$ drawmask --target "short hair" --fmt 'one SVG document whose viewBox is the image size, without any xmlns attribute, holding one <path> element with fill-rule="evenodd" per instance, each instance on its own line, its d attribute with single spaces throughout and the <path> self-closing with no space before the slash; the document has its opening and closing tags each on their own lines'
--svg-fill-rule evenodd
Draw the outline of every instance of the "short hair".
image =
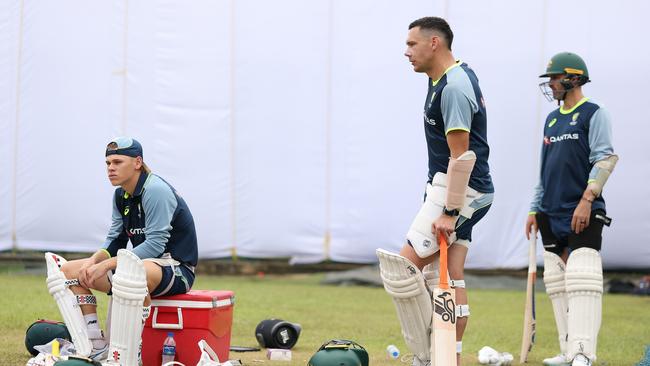
<svg viewBox="0 0 650 366">
<path fill-rule="evenodd" d="M 409 26 L 409 30 L 416 27 L 420 27 L 421 29 L 432 30 L 441 33 L 447 44 L 449 50 L 451 50 L 453 39 L 453 33 L 449 25 L 445 19 L 438 17 L 429 16 L 418 19 L 412 22 Z"/>
</svg>

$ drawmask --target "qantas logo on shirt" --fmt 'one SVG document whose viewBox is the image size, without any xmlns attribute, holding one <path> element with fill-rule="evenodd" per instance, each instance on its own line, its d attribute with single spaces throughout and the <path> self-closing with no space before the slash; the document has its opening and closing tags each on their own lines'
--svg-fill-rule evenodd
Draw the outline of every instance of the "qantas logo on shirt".
<svg viewBox="0 0 650 366">
<path fill-rule="evenodd" d="M 544 144 L 546 145 L 550 145 L 551 143 L 564 141 L 567 140 L 578 140 L 579 138 L 579 134 L 575 133 L 573 134 L 566 134 L 555 136 L 545 136 L 544 139 Z"/>
</svg>

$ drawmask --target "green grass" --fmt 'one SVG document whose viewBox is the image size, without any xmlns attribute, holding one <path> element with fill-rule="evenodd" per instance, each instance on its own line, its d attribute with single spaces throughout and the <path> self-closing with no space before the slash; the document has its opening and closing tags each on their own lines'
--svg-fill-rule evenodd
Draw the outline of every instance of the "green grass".
<svg viewBox="0 0 650 366">
<path fill-rule="evenodd" d="M 293 352 L 293 362 L 267 361 L 263 352 L 231 353 L 230 358 L 241 359 L 245 365 L 304 365 L 321 344 L 332 338 L 346 338 L 358 342 L 368 350 L 372 365 L 398 366 L 402 363 L 386 358 L 385 347 L 393 343 L 404 353 L 408 352 L 400 333 L 400 329 L 391 300 L 382 288 L 322 286 L 318 284 L 323 275 L 268 276 L 263 277 L 199 276 L 194 287 L 198 289 L 226 289 L 235 291 L 236 299 L 231 345 L 255 346 L 254 329 L 261 320 L 273 317 L 300 323 L 303 327 L 303 332 Z M 43 276 L 25 275 L 11 275 L 3 272 L 0 276 L 1 298 L 0 365 L 24 365 L 30 357 L 24 346 L 24 332 L 28 325 L 39 318 L 60 319 L 56 306 L 47 292 Z M 488 345 L 498 350 L 512 353 L 518 359 L 521 339 L 524 293 L 517 291 L 470 290 L 471 316 L 464 340 L 463 365 L 478 365 L 475 354 L 483 346 Z M 598 365 L 634 365 L 642 359 L 646 345 L 650 344 L 650 298 L 606 294 L 604 298 L 604 317 L 598 344 Z M 542 359 L 557 353 L 556 333 L 550 302 L 545 294 L 537 292 L 537 341 L 529 358 L 529 364 L 541 364 Z M 106 306 L 105 294 L 98 297 L 100 316 L 104 325 Z"/>
</svg>

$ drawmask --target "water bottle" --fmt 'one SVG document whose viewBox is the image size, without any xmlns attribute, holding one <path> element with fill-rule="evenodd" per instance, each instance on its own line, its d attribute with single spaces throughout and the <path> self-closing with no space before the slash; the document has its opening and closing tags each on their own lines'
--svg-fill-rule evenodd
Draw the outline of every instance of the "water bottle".
<svg viewBox="0 0 650 366">
<path fill-rule="evenodd" d="M 399 357 L 399 350 L 396 346 L 391 344 L 391 345 L 388 346 L 386 350 L 389 357 L 389 358 L 396 359 Z"/>
<path fill-rule="evenodd" d="M 162 351 L 162 364 L 163 366 L 167 363 L 175 360 L 176 348 L 176 343 L 173 337 L 175 333 L 171 332 L 168 332 L 167 337 L 164 341 Z"/>
</svg>

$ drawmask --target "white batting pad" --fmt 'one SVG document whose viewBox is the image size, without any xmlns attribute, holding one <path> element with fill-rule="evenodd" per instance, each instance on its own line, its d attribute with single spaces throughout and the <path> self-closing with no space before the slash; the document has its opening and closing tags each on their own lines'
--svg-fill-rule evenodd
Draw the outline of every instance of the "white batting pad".
<svg viewBox="0 0 650 366">
<path fill-rule="evenodd" d="M 425 284 L 423 275 L 417 267 L 407 259 L 397 254 L 381 249 L 377 249 L 376 253 L 379 260 L 380 274 L 387 292 L 392 298 L 395 305 L 405 341 L 410 351 L 421 360 L 429 360 L 431 356 L 430 338 L 432 315 L 432 299 Z"/>
<path fill-rule="evenodd" d="M 570 359 L 581 353 L 593 360 L 596 354 L 596 344 L 602 316 L 602 303 L 603 281 L 601 256 L 597 250 L 590 248 L 579 248 L 571 253 L 567 262 L 566 271 L 566 285 L 569 309 L 568 318 L 568 355 Z"/>
<path fill-rule="evenodd" d="M 567 347 L 567 332 L 568 334 L 567 317 L 568 305 L 565 284 L 565 265 L 563 260 L 556 254 L 548 251 L 544 251 L 544 271 L 543 278 L 547 294 L 551 300 L 554 313 L 561 353 L 566 355 Z"/>
<path fill-rule="evenodd" d="M 431 263 L 427 265 L 422 269 L 422 273 L 426 284 L 430 294 L 433 294 L 435 288 L 439 286 L 440 277 L 439 270 L 439 262 L 440 261 L 436 260 Z"/>
<path fill-rule="evenodd" d="M 71 282 L 79 283 L 78 282 L 67 279 L 61 270 L 61 266 L 67 262 L 64 258 L 48 251 L 45 255 L 47 270 L 47 285 L 49 293 L 53 296 L 70 334 L 77 354 L 83 356 L 89 356 L 92 350 L 92 347 L 85 321 L 78 302 L 77 297 L 68 287 Z"/>
<path fill-rule="evenodd" d="M 107 308 L 106 329 L 105 337 L 106 341 L 110 342 L 110 338 L 111 318 L 113 299 L 112 295 L 110 295 L 108 301 Z"/>
<path fill-rule="evenodd" d="M 442 213 L 444 207 L 447 194 L 447 175 L 439 172 L 435 174 L 430 184 L 427 184 L 425 201 L 418 212 L 409 229 L 406 236 L 408 241 L 412 246 L 420 258 L 425 258 L 431 256 L 439 250 L 437 239 L 431 232 L 431 225 Z M 471 218 L 473 214 L 479 206 L 472 206 L 472 203 L 484 199 L 485 194 L 478 192 L 470 187 L 466 187 L 464 203 L 460 209 L 460 216 L 466 219 Z M 455 232 L 449 236 L 448 241 L 459 245 L 469 246 L 468 240 L 458 240 Z"/>
<path fill-rule="evenodd" d="M 140 361 L 140 345 L 143 322 L 143 303 L 147 293 L 146 271 L 142 262 L 133 252 L 124 249 L 120 249 L 117 256 L 117 268 L 113 276 L 112 291 L 112 301 L 110 335 L 110 343 L 108 357 L 112 364 L 117 363 L 124 366 L 137 366 Z"/>
<path fill-rule="evenodd" d="M 424 258 L 431 256 L 439 250 L 437 238 L 431 232 L 432 224 L 442 213 L 444 205 L 444 201 L 446 192 L 446 188 L 442 186 L 427 184 L 425 201 L 418 212 L 411 225 L 407 233 L 407 240 L 412 246 L 419 257 Z"/>
</svg>

